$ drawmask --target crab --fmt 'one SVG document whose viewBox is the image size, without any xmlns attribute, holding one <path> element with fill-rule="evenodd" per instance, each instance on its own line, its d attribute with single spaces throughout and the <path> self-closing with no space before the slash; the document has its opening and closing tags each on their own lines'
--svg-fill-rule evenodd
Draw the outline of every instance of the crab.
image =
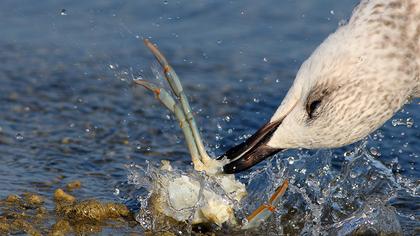
<svg viewBox="0 0 420 236">
<path fill-rule="evenodd" d="M 247 194 L 246 186 L 235 178 L 234 174 L 226 174 L 222 173 L 222 167 L 227 161 L 213 158 L 207 153 L 199 132 L 190 106 L 179 78 L 164 56 L 153 43 L 145 38 L 144 42 L 158 61 L 163 70 L 164 75 L 170 87 L 171 93 L 155 84 L 141 79 L 134 80 L 135 84 L 140 85 L 153 92 L 158 100 L 170 111 L 174 114 L 184 135 L 194 168 L 190 173 L 175 171 L 169 161 L 163 161 L 158 173 L 154 176 L 152 196 L 149 202 L 156 215 L 165 216 L 179 222 L 191 222 L 192 224 L 209 223 L 221 226 L 225 224 L 243 229 L 256 228 L 271 216 L 288 186 L 287 179 L 275 191 L 267 202 L 259 207 L 243 220 L 238 220 L 235 214 L 235 208 L 244 198 Z"/>
</svg>

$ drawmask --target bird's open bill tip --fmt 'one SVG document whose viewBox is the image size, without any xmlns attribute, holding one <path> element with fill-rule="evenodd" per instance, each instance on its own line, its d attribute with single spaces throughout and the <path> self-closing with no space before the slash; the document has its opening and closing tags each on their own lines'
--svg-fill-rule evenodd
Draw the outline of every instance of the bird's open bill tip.
<svg viewBox="0 0 420 236">
<path fill-rule="evenodd" d="M 242 143 L 230 149 L 224 154 L 217 159 L 228 159 L 232 161 L 223 167 L 223 172 L 227 174 L 232 174 L 240 172 L 248 169 L 262 161 L 268 157 L 273 155 L 278 152 L 282 150 L 282 149 L 275 148 L 268 145 L 267 144 L 273 134 L 277 128 L 281 123 L 281 121 L 274 122 L 270 122 L 261 127 L 257 132 Z"/>
</svg>

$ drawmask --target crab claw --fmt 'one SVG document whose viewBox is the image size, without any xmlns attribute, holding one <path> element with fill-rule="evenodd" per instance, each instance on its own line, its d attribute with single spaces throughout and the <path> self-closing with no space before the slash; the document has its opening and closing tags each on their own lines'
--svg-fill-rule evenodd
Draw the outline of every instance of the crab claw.
<svg viewBox="0 0 420 236">
<path fill-rule="evenodd" d="M 278 204 L 280 199 L 284 194 L 286 190 L 288 187 L 288 180 L 286 179 L 282 184 L 282 185 L 278 187 L 274 193 L 270 198 L 267 203 L 262 205 L 259 207 L 247 217 L 246 216 L 247 222 L 243 224 L 241 228 L 244 229 L 256 228 L 257 227 L 262 223 L 266 221 L 273 213 L 275 211 L 276 207 Z"/>
</svg>

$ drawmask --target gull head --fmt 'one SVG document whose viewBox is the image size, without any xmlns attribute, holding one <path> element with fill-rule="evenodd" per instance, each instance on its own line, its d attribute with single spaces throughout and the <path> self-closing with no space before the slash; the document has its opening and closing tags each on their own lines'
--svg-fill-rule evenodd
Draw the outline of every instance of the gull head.
<svg viewBox="0 0 420 236">
<path fill-rule="evenodd" d="M 231 159 L 230 163 L 224 166 L 224 173 L 235 173 L 247 169 L 268 157 L 282 150 L 301 148 L 311 149 L 340 147 L 360 140 L 384 124 L 409 98 L 415 85 L 409 85 L 410 81 L 413 82 L 413 73 L 402 71 L 409 69 L 410 65 L 403 69 L 391 58 L 381 55 L 393 55 L 391 50 L 385 48 L 381 49 L 371 43 L 374 39 L 366 39 L 361 42 L 359 37 L 346 25 L 327 38 L 301 66 L 292 86 L 276 111 L 269 121 L 245 142 L 227 151 L 221 158 Z"/>
</svg>

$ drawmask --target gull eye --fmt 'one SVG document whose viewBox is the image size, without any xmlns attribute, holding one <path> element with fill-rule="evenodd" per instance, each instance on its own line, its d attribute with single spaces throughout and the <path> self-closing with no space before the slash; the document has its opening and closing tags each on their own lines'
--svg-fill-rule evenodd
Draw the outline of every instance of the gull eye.
<svg viewBox="0 0 420 236">
<path fill-rule="evenodd" d="M 307 107 L 307 111 L 309 118 L 313 118 L 315 112 L 319 107 L 321 104 L 321 100 L 315 100 L 313 101 L 309 103 L 308 103 Z"/>
</svg>

